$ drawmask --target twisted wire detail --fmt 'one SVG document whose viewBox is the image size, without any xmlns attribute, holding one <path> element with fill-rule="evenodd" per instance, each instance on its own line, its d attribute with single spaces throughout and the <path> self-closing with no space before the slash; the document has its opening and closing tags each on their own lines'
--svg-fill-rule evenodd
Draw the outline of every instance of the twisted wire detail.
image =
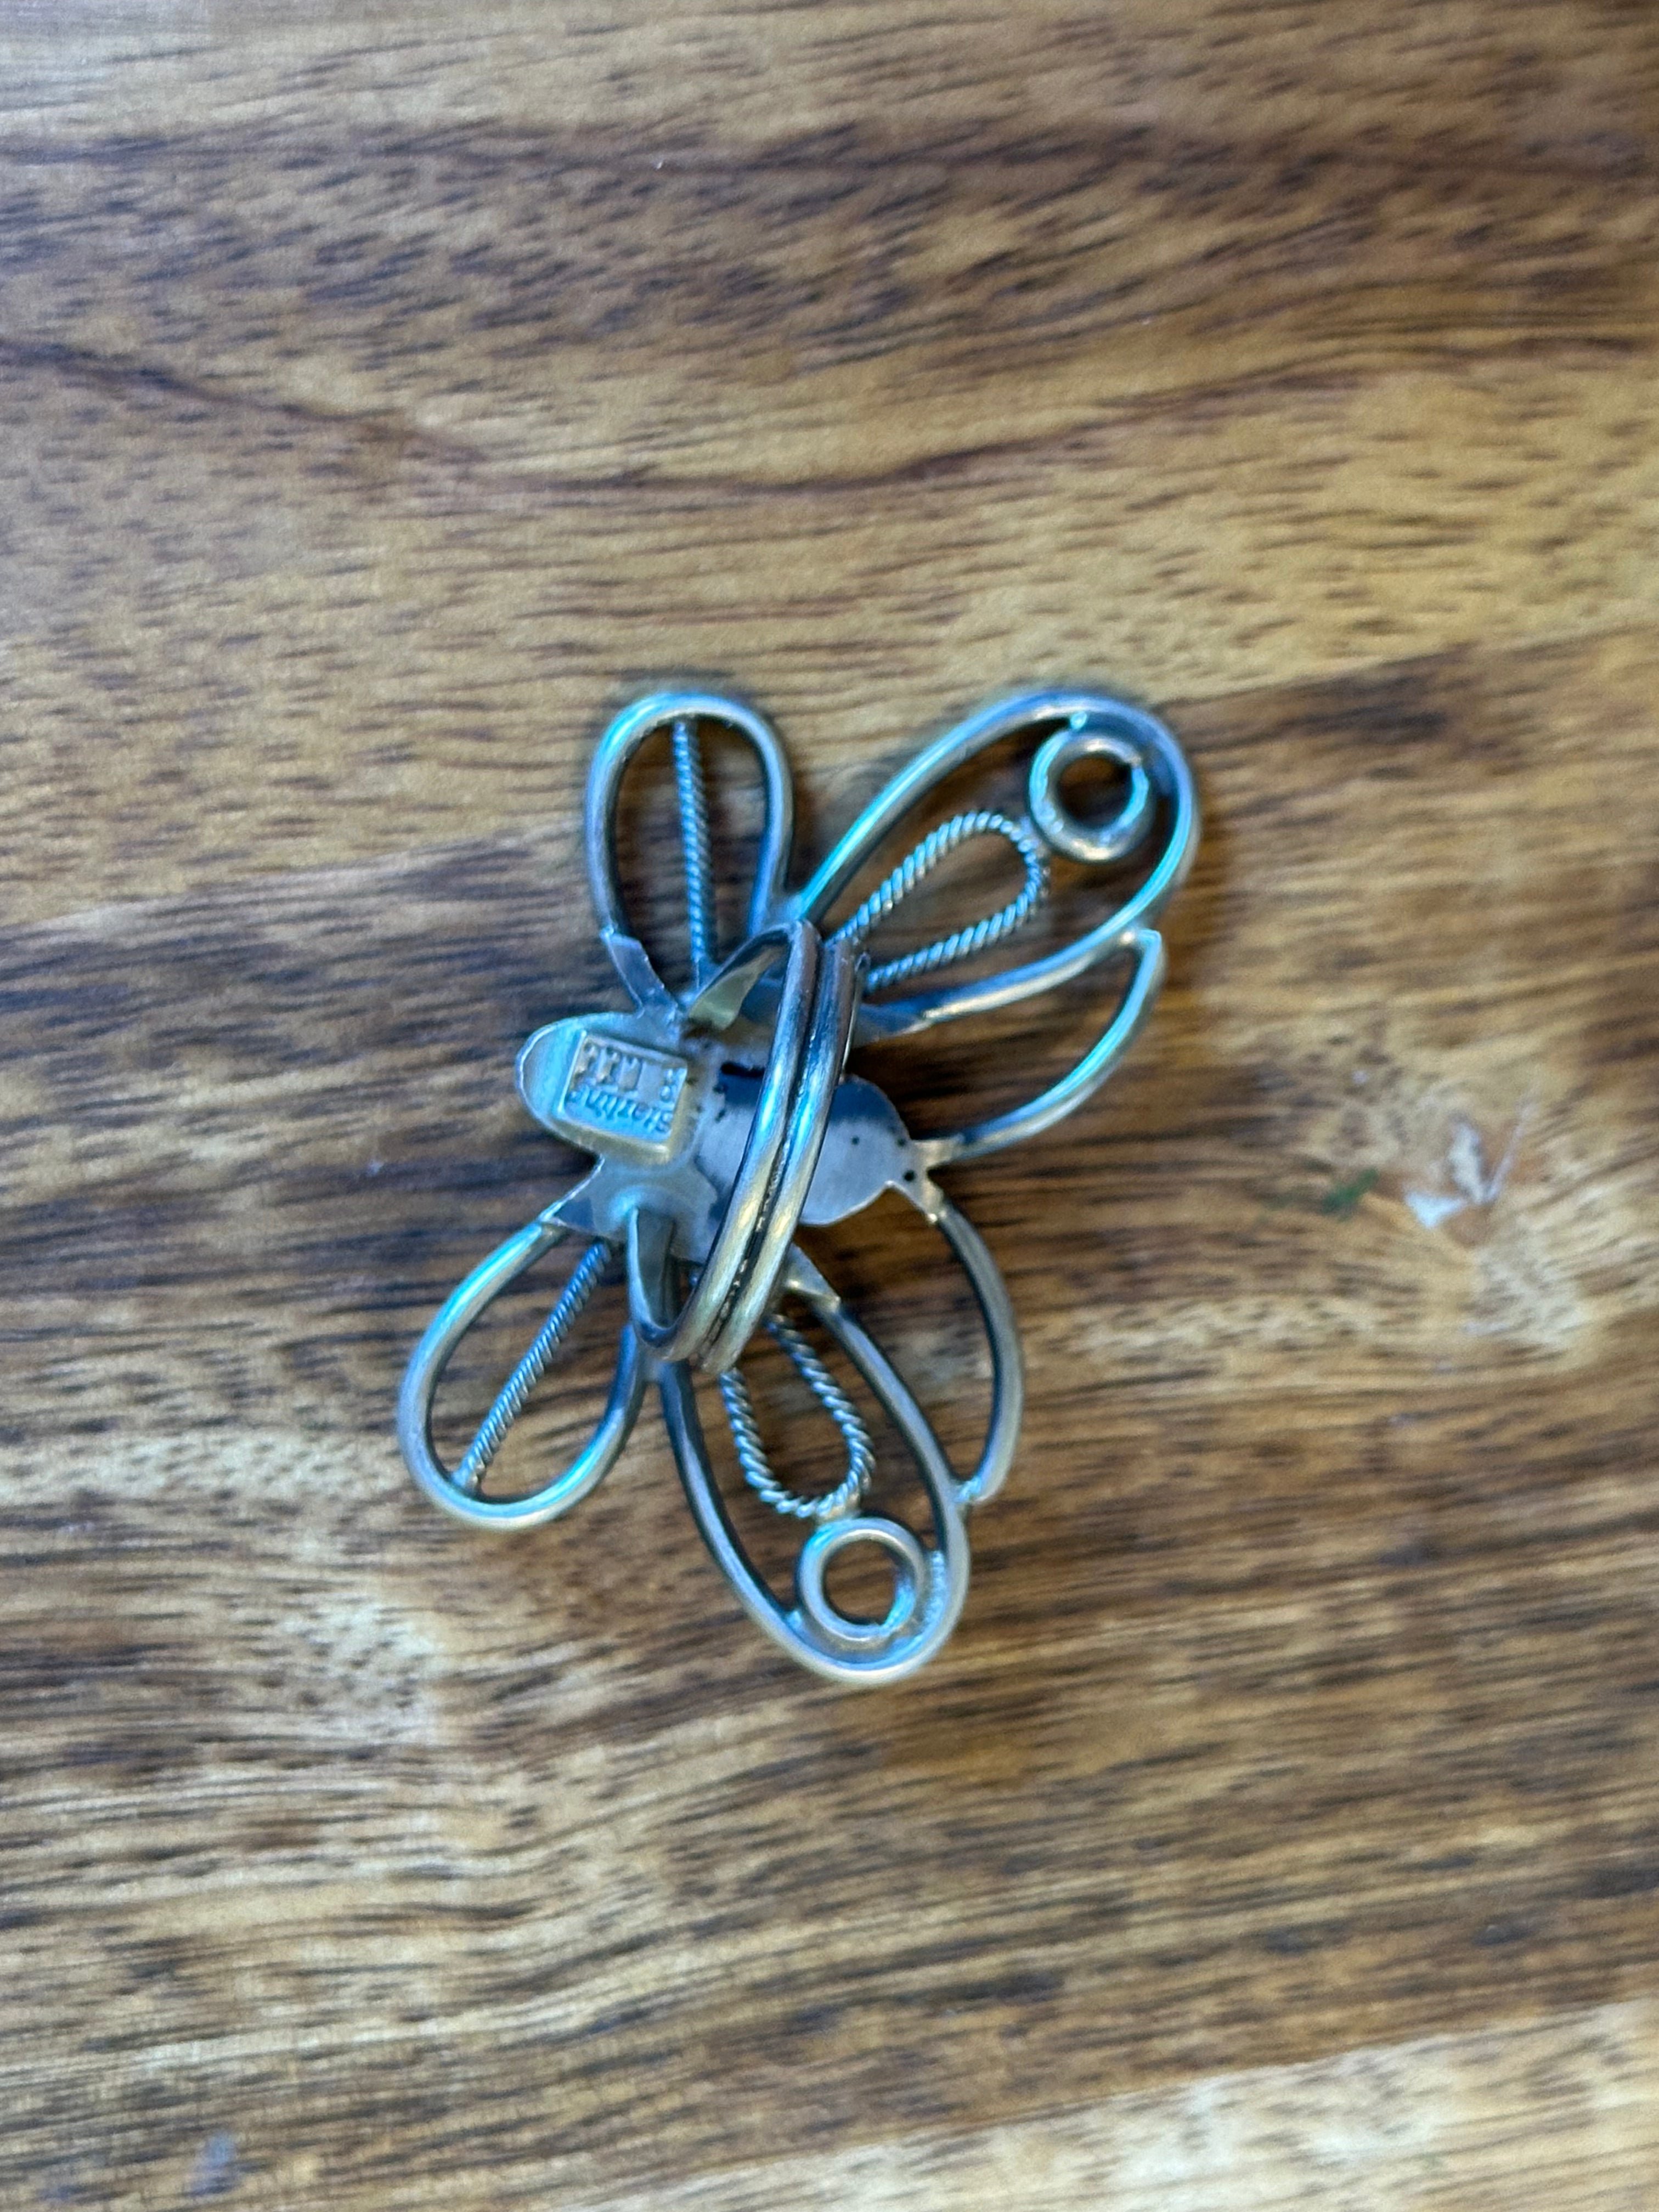
<svg viewBox="0 0 1659 2212">
<path fill-rule="evenodd" d="M 807 1498 L 783 1485 L 772 1472 L 747 1386 L 737 1366 L 720 1373 L 718 1381 L 744 1478 L 768 1505 L 781 1514 L 822 1522 L 838 1518 L 860 1503 L 874 1469 L 874 1451 L 861 1417 L 814 1347 L 798 1328 L 784 1316 L 775 1314 L 764 1324 L 838 1427 L 848 1449 L 848 1472 L 830 1492 Z"/>
<path fill-rule="evenodd" d="M 674 767 L 684 848 L 689 942 L 695 983 L 699 984 L 714 963 L 714 914 L 707 793 L 700 744 L 694 721 L 683 716 L 674 723 L 672 735 Z"/>
<path fill-rule="evenodd" d="M 452 1479 L 458 1488 L 475 1494 L 512 1425 L 552 1360 L 562 1342 L 592 1295 L 610 1255 L 609 1244 L 599 1240 L 588 1245 L 555 1306 L 491 1406 Z"/>
<path fill-rule="evenodd" d="M 1015 898 L 1000 910 L 915 951 L 873 966 L 866 976 L 865 992 L 874 993 L 960 959 L 970 957 L 1023 926 L 1043 902 L 1048 890 L 1048 862 L 1041 843 L 1031 827 L 996 811 L 981 810 L 953 816 L 925 837 L 835 934 L 837 939 L 860 944 L 958 846 L 979 836 L 1000 836 L 1016 848 L 1024 864 L 1025 883 Z"/>
</svg>

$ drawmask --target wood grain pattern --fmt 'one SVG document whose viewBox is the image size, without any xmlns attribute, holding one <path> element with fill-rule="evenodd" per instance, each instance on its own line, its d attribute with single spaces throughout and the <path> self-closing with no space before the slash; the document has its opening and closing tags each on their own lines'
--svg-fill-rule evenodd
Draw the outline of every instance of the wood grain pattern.
<svg viewBox="0 0 1659 2212">
<path fill-rule="evenodd" d="M 0 1098 L 8 1218 L 5 1759 L 7 2204 L 298 2208 L 811 2206 L 1646 2212 L 1659 2171 L 1659 1550 L 1656 1547 L 1659 609 L 1659 24 L 1645 3 L 981 5 L 544 8 L 0 2 L 0 787 L 9 854 Z M 1197 763 L 1210 823 L 1155 1025 L 1110 1092 L 1047 1139 L 957 1176 L 1024 1319 L 1033 1400 L 1011 1489 L 978 1520 L 969 1610 L 945 1657 L 909 1690 L 849 1698 L 798 1675 L 749 1633 L 696 1545 L 655 1430 L 563 1528 L 492 1545 L 441 1523 L 402 1474 L 389 1410 L 412 1335 L 471 1261 L 547 1200 L 574 1164 L 514 1108 L 510 1055 L 537 1022 L 610 997 L 576 860 L 586 752 L 609 709 L 647 680 L 734 682 L 781 722 L 817 849 L 919 738 L 994 689 L 1072 674 L 1126 683 L 1168 712 Z M 984 1389 L 971 1329 L 920 1224 L 884 1207 L 833 1239 L 836 1271 L 963 1443 Z M 883 1064 L 920 1123 L 1063 1060 L 1067 1012 Z M 602 1387 L 597 1350 L 518 1442 L 554 1450 Z"/>
</svg>

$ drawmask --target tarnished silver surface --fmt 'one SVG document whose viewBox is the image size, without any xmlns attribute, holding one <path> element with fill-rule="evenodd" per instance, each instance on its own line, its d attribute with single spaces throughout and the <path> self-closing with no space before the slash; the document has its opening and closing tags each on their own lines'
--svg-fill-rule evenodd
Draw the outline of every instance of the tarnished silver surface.
<svg viewBox="0 0 1659 2212">
<path fill-rule="evenodd" d="M 988 707 L 927 747 L 873 800 L 799 890 L 787 890 L 793 799 L 785 756 L 768 723 L 741 702 L 697 692 L 653 694 L 624 711 L 601 738 L 589 777 L 585 847 L 600 933 L 634 1007 L 564 1017 L 536 1031 L 518 1056 L 517 1087 L 536 1121 L 595 1158 L 592 1172 L 474 1269 L 436 1316 L 411 1356 L 398 1406 L 399 1441 L 416 1480 L 449 1512 L 485 1526 L 525 1528 L 558 1516 L 600 1481 L 622 1449 L 653 1378 L 697 1527 L 750 1616 L 798 1661 L 831 1680 L 880 1684 L 911 1673 L 938 1650 L 960 1615 L 969 1578 L 966 1513 L 1002 1486 L 1016 1449 L 1024 1389 L 1019 1341 L 1008 1294 L 988 1249 L 935 1182 L 937 1171 L 1037 1133 L 1074 1109 L 1108 1079 L 1147 1016 L 1164 971 L 1156 918 L 1189 868 L 1198 837 L 1197 797 L 1180 746 L 1146 711 L 1106 696 L 1069 690 L 1023 695 Z M 845 1220 L 890 1189 L 919 1208 L 963 1267 L 981 1314 L 990 1357 L 993 1406 L 981 1455 L 965 1475 L 953 1470 L 915 1395 L 795 1240 L 797 1230 Z M 1066 1075 L 1024 1104 L 942 1135 L 916 1139 L 880 1090 L 845 1069 L 850 1051 L 1028 999 L 1115 958 L 1128 974 L 1097 1042 Z M 562 1350 L 611 1262 L 623 1267 L 629 1301 L 610 1397 L 591 1438 L 568 1467 L 521 1497 L 484 1497 L 482 1485 L 512 1422 Z M 641 747 L 659 732 L 668 736 L 681 817 L 690 981 L 670 990 L 627 920 L 616 841 L 622 779 Z M 586 1243 L 575 1272 L 453 1470 L 441 1465 L 430 1437 L 433 1398 L 454 1348 L 497 1296 L 570 1235 Z M 743 738 L 761 767 L 765 811 L 742 940 L 723 954 L 716 941 L 714 885 L 701 739 L 711 726 Z M 806 1496 L 781 1475 L 738 1367 L 746 1345 L 763 1326 L 781 1344 L 842 1438 L 848 1471 L 830 1492 Z M 913 950 L 875 962 L 867 943 L 918 885 L 965 842 L 989 836 L 1013 848 L 1025 882 L 1006 905 Z M 984 955 L 1022 927 L 1048 896 L 1053 860 L 1109 869 L 1133 858 L 1143 865 L 1128 895 L 1060 951 L 959 982 L 907 988 Z M 762 1500 L 807 1526 L 789 1599 L 775 1593 L 751 1561 L 719 1487 L 696 1402 L 696 1373 L 717 1376 L 740 1473 Z M 907 817 L 981 752 L 1032 739 L 1024 817 L 980 807 L 933 825 L 840 922 L 831 917 Z M 921 1530 L 865 1504 L 876 1460 L 864 1415 L 786 1307 L 799 1308 L 844 1358 L 903 1445 L 923 1508 Z M 889 1562 L 893 1596 L 881 1619 L 863 1620 L 836 1607 L 825 1582 L 831 1559 L 863 1544 Z M 1082 760 L 1105 761 L 1125 789 L 1111 820 L 1084 822 L 1066 805 L 1061 780 Z"/>
</svg>

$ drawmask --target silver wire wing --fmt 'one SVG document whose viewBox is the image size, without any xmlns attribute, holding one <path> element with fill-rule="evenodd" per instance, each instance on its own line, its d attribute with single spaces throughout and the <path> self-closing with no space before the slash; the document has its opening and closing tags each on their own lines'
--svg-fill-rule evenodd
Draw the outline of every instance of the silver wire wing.
<svg viewBox="0 0 1659 2212">
<path fill-rule="evenodd" d="M 447 1511 L 475 1524 L 510 1530 L 536 1527 L 561 1516 L 591 1492 L 615 1463 L 632 1430 L 643 1399 L 648 1370 L 631 1328 L 623 1327 L 608 1401 L 588 1441 L 561 1473 L 523 1496 L 486 1499 L 479 1491 L 489 1466 L 532 1389 L 555 1360 L 599 1281 L 610 1254 L 602 1241 L 590 1243 L 551 1313 L 496 1398 L 461 1461 L 452 1469 L 442 1465 L 432 1437 L 433 1403 L 443 1374 L 463 1338 L 514 1281 L 571 1232 L 550 1208 L 506 1241 L 471 1272 L 435 1315 L 414 1350 L 405 1371 L 398 1407 L 398 1436 L 407 1465 L 423 1492 Z"/>
<path fill-rule="evenodd" d="M 855 1042 L 865 1043 L 904 1036 L 971 1014 L 1006 1007 L 1080 976 L 1153 923 L 1190 870 L 1200 829 L 1196 790 L 1182 751 L 1167 728 L 1146 709 L 1106 694 L 1059 689 L 1018 695 L 981 710 L 927 747 L 872 800 L 787 905 L 787 912 L 824 927 L 835 905 L 901 823 L 952 775 L 994 747 L 1028 732 L 1041 737 L 1027 777 L 1027 818 L 1011 826 L 1019 842 L 1036 841 L 1044 852 L 1093 867 L 1116 864 L 1159 836 L 1156 857 L 1134 891 L 1068 945 L 1038 958 L 970 981 L 889 999 L 873 980 L 860 1015 Z M 1122 771 L 1127 793 L 1115 816 L 1098 824 L 1080 821 L 1066 804 L 1061 780 L 1085 758 L 1104 759 Z M 969 940 L 936 955 L 928 964 L 939 967 L 981 948 Z M 913 957 L 893 982 L 923 972 Z M 1011 922 L 994 928 L 995 937 L 1012 933 Z"/>
<path fill-rule="evenodd" d="M 791 1252 L 787 1290 L 805 1303 L 849 1359 L 891 1419 L 909 1453 L 927 1508 L 928 1541 L 891 1516 L 861 1510 L 862 1483 L 844 1481 L 830 1510 L 817 1513 L 795 1564 L 793 1603 L 779 1597 L 755 1566 L 720 1492 L 688 1370 L 681 1364 L 662 1369 L 659 1378 L 665 1419 L 689 1504 L 703 1539 L 745 1611 L 769 1637 L 812 1672 L 842 1684 L 872 1686 L 908 1675 L 938 1651 L 958 1620 L 969 1586 L 969 1553 L 962 1498 L 934 1431 L 903 1380 L 804 1254 Z M 837 1608 L 826 1587 L 826 1571 L 836 1555 L 861 1544 L 885 1553 L 895 1575 L 893 1600 L 879 1620 L 862 1620 Z"/>
<path fill-rule="evenodd" d="M 696 1006 L 721 969 L 715 934 L 713 867 L 700 726 L 711 722 L 746 739 L 761 765 L 763 789 L 763 823 L 747 906 L 745 943 L 779 920 L 793 838 L 793 795 L 788 766 L 775 733 L 765 719 L 740 702 L 704 692 L 676 691 L 651 694 L 617 715 L 601 738 L 590 769 L 586 805 L 585 842 L 589 881 L 602 939 L 624 984 L 640 1006 L 696 1009 L 692 1018 L 708 1022 L 708 1012 Z M 623 782 L 629 766 L 648 739 L 665 728 L 672 735 L 683 846 L 691 986 L 679 1002 L 668 989 L 627 916 L 618 865 L 618 820 Z"/>
</svg>

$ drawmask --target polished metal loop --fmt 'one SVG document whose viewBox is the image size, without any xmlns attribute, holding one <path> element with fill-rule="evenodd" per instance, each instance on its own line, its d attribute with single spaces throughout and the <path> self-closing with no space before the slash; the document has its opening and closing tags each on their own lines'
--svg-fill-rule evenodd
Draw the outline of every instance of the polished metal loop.
<svg viewBox="0 0 1659 2212">
<path fill-rule="evenodd" d="M 715 1375 L 732 1366 L 769 1306 L 828 1135 L 833 1096 L 845 1064 L 855 1008 L 860 957 L 851 946 L 833 942 L 823 949 L 814 1006 L 797 1086 L 790 1100 L 787 1133 L 778 1167 L 743 1263 L 743 1277 L 702 1362 Z"/>
<path fill-rule="evenodd" d="M 796 1569 L 796 1591 L 801 1613 L 829 1647 L 841 1646 L 851 1652 L 890 1649 L 925 1610 L 931 1580 L 926 1552 L 909 1528 L 884 1516 L 865 1516 L 827 1523 L 816 1529 L 802 1548 Z M 823 1583 L 827 1569 L 833 1557 L 860 1543 L 886 1553 L 896 1566 L 894 1595 L 883 1618 L 865 1621 L 842 1613 L 831 1601 Z"/>
<path fill-rule="evenodd" d="M 1115 1069 L 1150 1014 L 1165 971 L 1165 952 L 1162 936 L 1148 928 L 1133 929 L 1114 950 L 1133 958 L 1134 964 L 1129 982 L 1109 1023 L 1093 1046 L 1063 1077 L 1028 1103 L 951 1134 L 918 1139 L 918 1149 L 932 1170 L 982 1157 L 1042 1132 L 1068 1115 L 1102 1087 Z"/>
<path fill-rule="evenodd" d="M 777 1268 L 765 1273 L 770 1246 L 788 1242 L 826 1131 L 828 1102 L 844 1059 L 851 1024 L 854 962 L 842 948 L 836 949 L 819 990 L 821 942 L 811 924 L 797 923 L 788 935 L 788 957 L 778 1023 L 744 1152 L 713 1245 L 694 1288 L 672 1321 L 655 1314 L 641 1267 L 637 1231 L 630 1230 L 628 1245 L 630 1310 L 641 1339 L 660 1360 L 701 1359 L 719 1338 L 709 1363 L 717 1369 L 737 1357 L 759 1316 Z M 761 1291 L 739 1283 L 762 1270 Z"/>
<path fill-rule="evenodd" d="M 793 831 L 793 793 L 788 767 L 775 734 L 765 719 L 739 702 L 699 691 L 656 693 L 637 702 L 616 718 L 601 739 L 589 774 L 585 823 L 586 860 L 601 936 L 625 985 L 638 998 L 642 987 L 657 1003 L 673 1002 L 635 933 L 629 928 L 619 879 L 617 830 L 623 780 L 628 766 L 648 738 L 666 728 L 672 735 L 690 901 L 689 930 L 696 993 L 708 979 L 702 969 L 713 960 L 712 896 L 706 805 L 696 731 L 703 721 L 724 726 L 746 739 L 760 762 L 764 787 L 763 827 L 748 906 L 747 933 L 752 938 L 778 916 Z"/>
<path fill-rule="evenodd" d="M 500 1415 L 531 1355 L 495 1402 L 466 1456 L 453 1473 L 442 1467 L 430 1434 L 433 1402 L 442 1375 L 460 1341 L 497 1297 L 568 1233 L 562 1224 L 544 1215 L 515 1233 L 468 1275 L 435 1316 L 411 1355 L 398 1400 L 398 1432 L 405 1462 L 425 1493 L 448 1513 L 479 1525 L 510 1531 L 538 1526 L 562 1515 L 598 1485 L 620 1455 L 641 1403 L 648 1373 L 633 1331 L 623 1328 L 610 1399 L 589 1441 L 562 1473 L 526 1495 L 500 1500 L 478 1497 L 477 1486 L 506 1428 L 528 1395 L 528 1384 L 505 1420 Z M 568 1290 L 553 1318 L 564 1308 L 566 1328 L 575 1316 L 567 1309 Z M 491 1428 L 499 1430 L 482 1455 L 480 1443 Z M 591 1289 L 589 1283 L 577 1301 L 578 1310 Z"/>
<path fill-rule="evenodd" d="M 1093 725 L 1079 712 L 1066 727 L 1045 741 L 1033 759 L 1027 788 L 1032 819 L 1050 847 L 1079 863 L 1092 866 L 1108 865 L 1131 854 L 1149 831 L 1155 805 L 1152 786 L 1141 748 L 1126 737 Z M 1093 826 L 1081 823 L 1065 804 L 1060 781 L 1069 769 L 1083 759 L 1106 760 L 1125 773 L 1128 787 L 1117 811 L 1109 820 Z"/>
<path fill-rule="evenodd" d="M 599 930 L 634 1009 L 561 1018 L 534 1034 L 518 1057 L 518 1087 L 536 1120 L 595 1158 L 588 1176 L 477 1267 L 436 1315 L 412 1353 L 399 1402 L 398 1437 L 416 1481 L 448 1512 L 489 1527 L 525 1528 L 556 1517 L 592 1488 L 617 1460 L 653 1380 L 697 1529 L 750 1618 L 802 1665 L 835 1683 L 874 1685 L 906 1676 L 939 1651 L 961 1614 L 969 1577 L 967 1514 L 1000 1490 L 1012 1465 L 1024 1405 L 1024 1372 L 1012 1304 L 990 1249 L 933 1178 L 1049 1127 L 1101 1088 L 1146 1021 L 1164 972 L 1164 945 L 1153 922 L 1190 867 L 1198 833 L 1197 795 L 1179 745 L 1155 716 L 1107 695 L 1049 690 L 997 702 L 931 744 L 873 800 L 799 890 L 787 890 L 793 805 L 787 769 L 771 726 L 742 703 L 696 690 L 655 693 L 619 714 L 599 743 L 589 779 L 585 842 Z M 799 1245 L 799 1231 L 854 1216 L 886 1191 L 905 1197 L 936 1226 L 971 1289 L 989 1353 L 990 1413 L 975 1463 L 958 1474 L 908 1383 Z M 1097 968 L 1117 977 L 1105 1026 L 1077 1064 L 1023 1105 L 918 1139 L 867 1078 L 846 1073 L 849 1052 L 975 1013 L 1016 1005 Z M 571 1464 L 525 1498 L 485 1498 L 481 1486 L 514 1420 L 556 1364 L 613 1256 L 621 1260 L 629 1304 L 605 1412 Z M 669 990 L 629 925 L 619 884 L 617 819 L 622 780 L 643 744 L 667 734 L 680 818 L 690 983 Z M 497 1296 L 562 1238 L 586 1240 L 578 1265 L 453 1469 L 440 1462 L 431 1436 L 432 1398 L 455 1347 Z M 738 1363 L 757 1328 L 776 1338 L 842 1437 L 847 1471 L 829 1492 L 806 1496 L 774 1465 Z M 702 744 L 710 727 L 744 738 L 760 761 L 766 808 L 742 943 L 721 948 Z M 868 939 L 921 881 L 969 839 L 991 836 L 1014 847 L 1024 883 L 1006 904 L 910 951 L 872 963 Z M 828 917 L 908 815 L 984 750 L 1028 739 L 1027 817 L 972 806 L 926 830 L 845 921 Z M 1067 946 L 969 981 L 908 988 L 989 952 L 1026 926 L 1048 894 L 1051 857 L 1095 870 L 1135 866 L 1139 878 L 1109 893 L 1107 913 Z M 700 1419 L 696 1371 L 717 1377 L 741 1480 L 760 1503 L 805 1528 L 788 1593 L 773 1589 L 750 1557 L 727 1504 Z M 918 1512 L 866 1510 L 878 1449 L 861 1408 L 781 1307 L 802 1301 L 877 1405 L 909 1469 Z M 858 1547 L 880 1554 L 893 1575 L 890 1601 L 868 1620 L 838 1607 L 825 1581 L 833 1562 Z M 1084 822 L 1065 801 L 1061 781 L 1082 760 L 1104 761 L 1121 774 L 1122 796 L 1109 821 Z"/>
</svg>

